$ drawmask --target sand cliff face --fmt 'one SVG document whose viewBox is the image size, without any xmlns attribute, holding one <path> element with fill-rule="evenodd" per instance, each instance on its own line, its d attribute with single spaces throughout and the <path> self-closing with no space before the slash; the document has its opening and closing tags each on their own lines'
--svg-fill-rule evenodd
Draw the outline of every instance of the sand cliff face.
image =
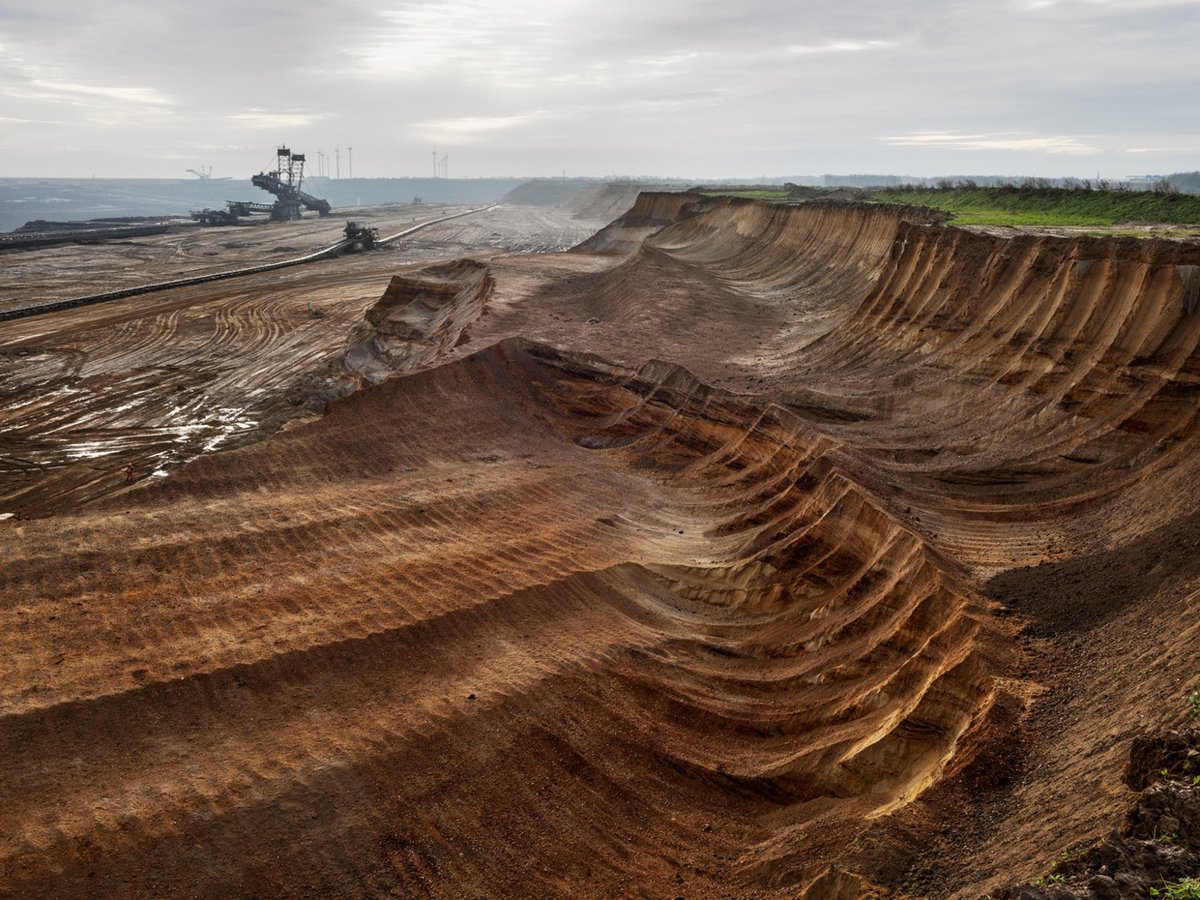
<svg viewBox="0 0 1200 900">
<path fill-rule="evenodd" d="M 435 895 L 866 896 L 882 884 L 926 895 L 975 890 L 1035 867 L 1048 848 L 1102 831 L 1123 801 L 1122 760 L 1141 710 L 1191 676 L 1199 531 L 1188 489 L 1196 468 L 1196 248 L 1164 243 L 993 237 L 944 227 L 910 213 L 828 203 L 786 207 L 654 193 L 570 255 L 463 261 L 398 274 L 351 334 L 336 366 L 360 387 L 316 420 L 243 449 L 200 458 L 170 478 L 49 520 L 0 523 L 9 552 L 0 598 L 7 677 L 0 687 L 0 754 L 10 774 L 0 786 L 0 886 L 19 896 L 334 896 Z M 1052 823 L 1038 811 L 1081 792 L 1088 801 Z M 944 852 L 966 830 L 975 856 Z"/>
<path fill-rule="evenodd" d="M 904 225 L 898 233 L 889 267 L 873 293 L 850 317 L 804 349 L 804 360 L 796 359 L 797 400 L 819 416 L 859 419 L 826 424 L 827 431 L 855 445 L 872 478 L 888 481 L 904 503 L 919 504 L 949 530 L 953 523 L 1003 523 L 1005 534 L 991 550 L 955 542 L 952 549 L 965 561 L 999 565 L 1042 558 L 1032 531 L 1054 521 L 1070 544 L 1102 545 L 1129 530 L 1158 526 L 1178 512 L 1170 503 L 1156 506 L 1151 497 L 1176 483 L 1194 431 L 1198 385 L 1195 358 L 1200 320 L 1188 306 L 1188 274 L 1197 257 L 1197 248 L 1171 243 L 1035 237 L 1006 240 L 957 230 Z M 1102 514 L 1114 502 L 1137 507 L 1148 519 Z"/>
</svg>

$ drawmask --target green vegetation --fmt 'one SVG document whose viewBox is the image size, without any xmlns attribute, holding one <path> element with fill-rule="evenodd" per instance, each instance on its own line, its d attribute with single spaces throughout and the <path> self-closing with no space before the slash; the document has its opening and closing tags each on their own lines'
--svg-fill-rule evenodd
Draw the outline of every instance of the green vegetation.
<svg viewBox="0 0 1200 900">
<path fill-rule="evenodd" d="M 1188 705 L 1190 714 L 1193 719 L 1200 719 L 1200 691 L 1192 691 L 1185 696 L 1185 701 Z"/>
<path fill-rule="evenodd" d="M 1190 781 L 1188 775 L 1180 776 L 1174 776 L 1167 768 L 1163 768 L 1158 772 L 1163 779 L 1180 781 L 1191 786 L 1200 786 L 1200 774 L 1190 776 Z"/>
<path fill-rule="evenodd" d="M 1200 224 L 1200 195 L 1181 194 L 1164 191 L 1135 191 L 1055 188 L 1039 186 L 978 187 L 968 184 L 938 188 L 899 188 L 875 190 L 870 196 L 877 202 L 931 207 L 954 214 L 954 224 L 974 225 L 1107 227 L 1119 222 L 1139 222 L 1159 224 Z"/>
<path fill-rule="evenodd" d="M 1164 883 L 1161 888 L 1150 887 L 1149 892 L 1150 896 L 1165 898 L 1165 900 L 1200 900 L 1200 880 L 1189 878 L 1185 878 L 1180 881 L 1171 883 Z"/>
<path fill-rule="evenodd" d="M 789 191 L 784 189 L 754 188 L 752 189 L 722 191 L 718 190 L 702 191 L 702 195 L 714 197 L 721 196 L 772 201 L 780 201 L 787 200 L 789 196 Z"/>
<path fill-rule="evenodd" d="M 1104 229 L 1093 233 L 1145 237 L 1145 232 L 1131 229 L 1111 231 L 1116 223 L 1139 223 L 1160 226 L 1200 226 L 1200 194 L 1179 194 L 1164 182 L 1157 190 L 1137 191 L 1115 188 L 1107 182 L 1080 182 L 1074 187 L 1052 187 L 1045 180 L 1027 179 L 1024 183 L 992 187 L 981 187 L 970 181 L 940 183 L 937 187 L 913 186 L 874 189 L 861 195 L 875 203 L 933 208 L 950 214 L 954 224 L 1026 227 L 1070 227 Z M 701 190 L 704 196 L 741 198 L 777 203 L 797 202 L 785 188 L 747 186 L 743 188 Z M 1196 237 L 1193 232 L 1178 227 L 1174 229 L 1155 229 L 1156 235 L 1166 237 Z"/>
</svg>

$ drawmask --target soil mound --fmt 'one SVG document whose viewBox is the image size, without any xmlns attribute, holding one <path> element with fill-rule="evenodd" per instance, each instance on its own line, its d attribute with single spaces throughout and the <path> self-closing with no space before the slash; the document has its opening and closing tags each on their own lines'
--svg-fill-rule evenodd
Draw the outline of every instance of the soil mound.
<svg viewBox="0 0 1200 900">
<path fill-rule="evenodd" d="M 377 383 L 389 375 L 410 370 L 433 360 L 450 347 L 467 341 L 467 327 L 482 315 L 495 284 L 486 265 L 472 260 L 461 260 L 451 264 L 429 267 L 412 274 L 394 276 L 383 296 L 365 313 L 363 322 L 352 331 L 335 367 L 368 383 Z"/>
</svg>

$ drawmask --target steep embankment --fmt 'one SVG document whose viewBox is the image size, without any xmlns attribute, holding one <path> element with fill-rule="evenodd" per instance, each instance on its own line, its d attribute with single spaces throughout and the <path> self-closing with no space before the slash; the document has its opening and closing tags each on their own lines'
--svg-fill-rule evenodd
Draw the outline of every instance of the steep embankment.
<svg viewBox="0 0 1200 900">
<path fill-rule="evenodd" d="M 633 209 L 552 266 L 547 260 L 494 260 L 498 301 L 487 320 L 472 330 L 473 341 L 486 342 L 517 334 L 563 346 L 581 347 L 633 366 L 653 357 L 683 364 L 709 382 L 742 391 L 759 392 L 786 372 L 798 350 L 851 314 L 869 295 L 887 267 L 902 212 L 813 203 L 803 208 L 765 205 L 730 199 L 697 198 L 686 194 L 643 194 Z"/>
<path fill-rule="evenodd" d="M 643 183 L 617 182 L 601 185 L 594 185 L 578 191 L 566 204 L 566 208 L 572 211 L 577 219 L 598 220 L 608 223 L 625 214 L 636 205 L 641 195 L 647 192 L 676 192 L 680 188 L 663 185 L 659 186 Z"/>
<path fill-rule="evenodd" d="M 854 314 L 790 360 L 788 386 L 795 385 L 794 401 L 831 420 L 823 428 L 855 447 L 863 474 L 901 503 L 921 508 L 930 529 L 946 533 L 947 546 L 962 560 L 985 567 L 1039 561 L 1047 556 L 1042 527 L 1052 521 L 1063 550 L 1096 549 L 1162 525 L 1180 509 L 1163 501 L 1188 474 L 1196 435 L 1200 326 L 1195 301 L 1200 248 L 1172 243 L 1036 237 L 1008 240 L 951 229 L 905 225 L 897 236 L 893 260 L 875 292 Z M 977 544 L 953 537 L 956 527 L 985 520 L 1004 532 Z M 1123 505 L 1122 516 L 1110 515 L 1113 502 Z"/>
<path fill-rule="evenodd" d="M 580 244 L 578 250 L 597 253 L 626 254 L 635 251 L 644 239 L 684 217 L 693 215 L 703 210 L 704 199 L 688 193 L 645 192 L 639 195 L 633 207 L 610 224 Z"/>
<path fill-rule="evenodd" d="M 1031 619 L 1043 661 L 1036 674 L 1048 693 L 1035 708 L 1024 772 L 976 843 L 991 840 L 985 856 L 956 857 L 951 872 L 942 859 L 927 864 L 953 882 L 983 890 L 1017 871 L 1030 877 L 1047 868 L 1045 847 L 1065 848 L 1107 830 L 1129 798 L 1119 776 L 1129 743 L 1146 725 L 1168 725 L 1180 715 L 1176 699 L 1195 676 L 1200 532 L 1189 486 L 1196 479 L 1199 318 L 1194 299 L 1199 247 L 1170 243 L 1031 237 L 1008 240 L 950 229 L 904 226 L 898 235 L 895 259 L 877 289 L 852 317 L 794 356 L 793 373 L 779 395 L 821 420 L 820 430 L 855 450 L 842 461 L 855 480 L 947 554 L 987 578 L 989 593 Z"/>
<path fill-rule="evenodd" d="M 1196 479 L 1200 316 L 1197 309 L 1199 247 L 1171 242 L 1031 237 L 1007 239 L 917 222 L 883 222 L 879 212 L 843 208 L 840 226 L 813 231 L 845 246 L 871 286 L 813 261 L 839 258 L 827 242 L 796 257 L 796 289 L 782 291 L 787 306 L 813 312 L 810 298 L 842 295 L 818 340 L 805 339 L 809 325 L 754 334 L 759 381 L 730 380 L 788 405 L 840 445 L 835 455 L 854 480 L 941 551 L 987 578 L 993 595 L 1030 617 L 1043 661 L 1033 671 L 1048 694 L 1014 748 L 1034 744 L 1028 758 L 999 750 L 994 775 L 974 773 L 976 784 L 1017 782 L 999 794 L 968 787 L 938 798 L 973 810 L 992 802 L 986 817 L 966 814 L 980 855 L 954 843 L 963 818 L 935 809 L 908 818 L 938 820 L 955 852 L 935 851 L 919 864 L 935 877 L 913 887 L 923 894 L 935 883 L 969 885 L 1003 870 L 1034 872 L 1047 846 L 1066 846 L 1106 830 L 1128 798 L 1119 776 L 1126 748 L 1145 722 L 1167 724 L 1180 714 L 1172 701 L 1195 676 L 1196 598 L 1200 583 L 1200 527 L 1188 486 Z M 729 223 L 708 229 L 700 206 L 645 242 L 677 263 L 686 261 L 759 298 L 769 296 L 769 284 L 734 248 L 771 255 L 775 241 L 756 242 L 753 221 L 812 223 L 830 214 L 813 206 L 788 211 L 726 205 Z M 887 837 L 875 856 L 910 855 L 922 844 Z M 894 862 L 860 861 L 871 875 L 896 876 Z M 696 359 L 697 369 L 715 376 L 724 368 Z M 814 290 L 805 289 L 815 276 L 829 279 Z"/>
<path fill-rule="evenodd" d="M 199 459 L 168 480 L 52 520 L 1 524 L 10 558 L 0 593 L 0 647 L 13 673 L 0 688 L 0 756 L 5 762 L 0 882 L 15 895 L 581 895 L 853 897 L 882 884 L 920 896 L 969 895 L 1045 868 L 1047 852 L 1106 831 L 1130 797 L 1120 775 L 1134 733 L 1180 715 L 1164 700 L 1194 675 L 1200 526 L 1187 486 L 1197 477 L 1197 249 L 1176 244 L 995 238 L 942 227 L 893 209 L 815 203 L 791 207 L 653 193 L 574 253 L 438 266 L 397 279 L 352 336 L 340 365 L 370 385 L 331 405 L 326 417 L 244 449 Z"/>
</svg>

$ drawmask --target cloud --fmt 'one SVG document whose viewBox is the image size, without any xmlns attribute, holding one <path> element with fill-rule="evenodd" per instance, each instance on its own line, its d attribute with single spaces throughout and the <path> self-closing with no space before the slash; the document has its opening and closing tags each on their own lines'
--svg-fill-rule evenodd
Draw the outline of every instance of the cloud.
<svg viewBox="0 0 1200 900">
<path fill-rule="evenodd" d="M 1076 138 L 1064 136 L 1033 136 L 1018 134 L 963 134 L 952 132 L 917 132 L 890 136 L 882 139 L 887 143 L 899 146 L 969 150 L 1036 152 L 1058 155 L 1093 155 L 1103 152 L 1102 148 L 1084 142 Z"/>
<path fill-rule="evenodd" d="M 836 40 L 814 45 L 792 45 L 785 48 L 785 53 L 795 56 L 830 53 L 855 53 L 872 50 L 886 49 L 897 46 L 897 41 L 871 39 L 873 40 Z"/>
<path fill-rule="evenodd" d="M 414 123 L 413 127 L 431 142 L 440 144 L 473 143 L 500 132 L 516 128 L 540 118 L 540 113 L 535 112 L 518 115 L 485 117 L 469 117 Z"/>
<path fill-rule="evenodd" d="M 258 109 L 251 109 L 244 113 L 228 115 L 224 117 L 231 121 L 243 123 L 251 128 L 268 128 L 272 129 L 293 128 L 299 128 L 309 126 L 328 115 L 302 112 L 270 112 Z"/>
<path fill-rule="evenodd" d="M 1076 169 L 1127 165 L 1132 153 L 1146 167 L 1167 172 L 1197 165 L 1190 147 L 1200 146 L 1200 75 L 1191 62 L 1200 25 L 1200 4 L 1186 0 L 873 0 L 837 4 L 806 0 L 508 0 L 328 0 L 311 4 L 280 0 L 142 1 L 0 0 L 0 118 L 14 127 L 0 129 L 0 173 L 179 174 L 179 155 L 200 152 L 224 173 L 253 172 L 278 140 L 306 151 L 354 144 L 356 174 L 423 172 L 433 146 L 455 154 L 457 172 L 472 175 L 631 171 L 704 177 L 863 171 L 939 174 L 954 170 L 967 152 L 976 171 L 1077 174 Z M 29 140 L 30 124 L 53 121 L 53 140 Z"/>
<path fill-rule="evenodd" d="M 0 116 L 0 124 L 13 125 L 58 125 L 67 124 L 61 121 L 29 119 L 4 116 Z"/>
<path fill-rule="evenodd" d="M 63 100 L 67 102 L 81 102 L 99 99 L 126 104 L 161 106 L 171 104 L 171 100 L 154 88 L 146 87 L 122 87 L 47 81 L 43 80 L 33 80 L 30 84 L 41 97 L 54 100 Z"/>
<path fill-rule="evenodd" d="M 556 4 L 542 0 L 509 0 L 504 4 L 476 2 L 432 2 L 417 0 L 395 8 L 380 9 L 381 25 L 361 52 L 361 66 L 376 76 L 428 78 L 449 69 L 462 73 L 486 73 L 489 79 L 504 82 L 518 82 L 543 72 L 550 60 L 555 42 L 546 18 L 556 9 Z"/>
<path fill-rule="evenodd" d="M 1130 154 L 1193 154 L 1197 152 L 1197 147 L 1178 146 L 1174 147 L 1142 147 L 1126 148 L 1122 152 Z"/>
<path fill-rule="evenodd" d="M 1064 7 L 1079 9 L 1093 8 L 1120 13 L 1128 11 L 1138 11 L 1161 8 L 1183 7 L 1189 5 L 1192 0 L 1017 0 L 1017 7 L 1036 10 Z"/>
</svg>

